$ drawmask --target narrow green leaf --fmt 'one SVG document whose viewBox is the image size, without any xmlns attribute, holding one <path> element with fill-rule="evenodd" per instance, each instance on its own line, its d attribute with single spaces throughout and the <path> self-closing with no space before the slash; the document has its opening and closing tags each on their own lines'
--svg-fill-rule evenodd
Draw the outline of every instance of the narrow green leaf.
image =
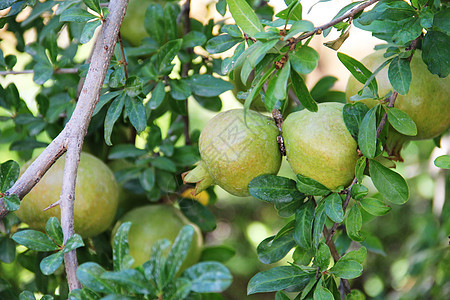
<svg viewBox="0 0 450 300">
<path fill-rule="evenodd" d="M 357 241 L 363 241 L 364 239 L 365 238 L 360 235 L 360 231 L 362 226 L 362 216 L 359 208 L 357 205 L 353 205 L 345 220 L 346 230 L 347 228 L 347 234 L 352 240 Z"/>
<path fill-rule="evenodd" d="M 289 296 L 288 296 L 282 291 L 278 291 L 275 296 L 275 300 L 290 300 Z"/>
<path fill-rule="evenodd" d="M 450 169 L 450 155 L 441 155 L 435 159 L 434 164 L 438 167 L 444 169 Z"/>
<path fill-rule="evenodd" d="M 362 182 L 363 178 L 364 178 L 364 174 L 366 167 L 367 162 L 367 158 L 363 156 L 358 159 L 358 160 L 355 167 L 355 176 L 358 181 L 358 182 Z"/>
<path fill-rule="evenodd" d="M 73 250 L 81 247 L 85 245 L 84 244 L 81 236 L 77 234 L 75 234 L 69 238 L 64 246 L 63 252 L 66 253 L 67 253 Z"/>
<path fill-rule="evenodd" d="M 28 248 L 32 250 L 39 251 L 51 251 L 58 250 L 58 246 L 46 235 L 40 231 L 32 230 L 25 230 L 15 233 L 11 238 L 17 243 L 23 245 Z"/>
<path fill-rule="evenodd" d="M 277 76 L 276 85 L 274 91 L 274 97 L 278 100 L 282 100 L 286 99 L 287 95 L 287 85 L 288 81 L 291 71 L 290 63 L 288 62 L 287 62 L 280 71 L 277 72 Z"/>
<path fill-rule="evenodd" d="M 98 13 L 98 14 L 102 14 L 101 13 L 100 5 L 98 0 L 83 0 L 84 4 L 94 11 Z"/>
<path fill-rule="evenodd" d="M 193 238 L 194 232 L 194 228 L 189 225 L 185 225 L 180 231 L 175 240 L 171 248 L 167 257 L 166 264 L 166 275 L 168 280 L 172 280 L 177 272 L 178 272 L 188 253 Z"/>
<path fill-rule="evenodd" d="M 147 119 L 145 111 L 145 108 L 142 102 L 143 101 L 138 98 L 132 98 L 127 95 L 125 98 L 125 109 L 129 119 L 131 123 L 136 130 L 138 134 L 145 130 L 147 123 Z"/>
<path fill-rule="evenodd" d="M 300 174 L 297 174 L 297 182 L 296 186 L 299 191 L 307 195 L 319 196 L 323 196 L 328 194 L 332 192 L 329 189 L 319 182 L 311 178 L 304 176 Z"/>
<path fill-rule="evenodd" d="M 151 191 L 155 185 L 155 173 L 153 168 L 146 168 L 141 174 L 140 172 L 139 180 L 143 188 L 147 191 Z"/>
<path fill-rule="evenodd" d="M 339 261 L 348 261 L 352 260 L 357 262 L 361 264 L 361 266 L 364 262 L 366 258 L 367 254 L 367 250 L 365 247 L 361 247 L 357 250 L 354 250 L 347 253 L 342 256 Z"/>
<path fill-rule="evenodd" d="M 342 53 L 338 52 L 337 55 L 339 59 L 357 80 L 363 84 L 365 84 L 367 80 L 371 77 L 372 73 L 371 71 L 366 68 L 363 64 L 351 57 Z M 370 84 L 369 85 L 370 90 L 375 97 L 377 95 L 378 87 L 376 80 L 372 80 Z"/>
<path fill-rule="evenodd" d="M 283 39 L 283 40 L 287 40 L 302 32 L 305 32 L 314 30 L 314 24 L 309 21 L 299 19 L 294 23 L 292 25 L 289 29 L 288 33 Z M 301 5 L 300 2 L 296 2 L 300 5 Z"/>
<path fill-rule="evenodd" d="M 279 176 L 273 175 L 262 175 L 253 179 L 249 184 L 249 193 L 254 197 L 261 200 L 272 203 L 283 202 L 290 202 L 296 199 L 303 199 L 305 196 L 296 189 L 296 182 L 291 179 Z"/>
<path fill-rule="evenodd" d="M 245 0 L 226 0 L 231 14 L 237 25 L 248 35 L 252 36 L 259 32 L 263 31 L 263 27 L 260 22 L 255 12 Z"/>
<path fill-rule="evenodd" d="M 267 52 L 273 48 L 278 41 L 279 40 L 271 40 L 264 43 L 263 43 L 254 50 L 249 56 L 247 62 L 249 63 L 250 67 L 255 68 L 259 62 L 263 59 Z"/>
<path fill-rule="evenodd" d="M 406 113 L 399 109 L 392 107 L 386 107 L 389 122 L 394 128 L 396 130 L 404 135 L 413 136 L 417 135 L 417 129 L 416 125 L 412 119 Z"/>
<path fill-rule="evenodd" d="M 86 287 L 96 292 L 103 293 L 115 293 L 115 285 L 110 281 L 102 278 L 102 274 L 106 272 L 103 267 L 102 267 L 96 263 L 92 262 L 86 262 L 88 263 L 81 264 L 78 268 L 76 273 L 79 281 Z"/>
<path fill-rule="evenodd" d="M 364 117 L 370 109 L 362 102 L 356 102 L 354 103 L 348 103 L 344 105 L 343 112 L 343 119 L 346 126 L 351 135 L 356 139 L 358 138 L 359 128 Z"/>
<path fill-rule="evenodd" d="M 178 201 L 180 208 L 183 213 L 189 220 L 197 225 L 202 231 L 207 232 L 213 231 L 217 226 L 214 215 L 212 213 L 208 208 L 197 201 L 192 199 L 185 199 L 183 198 Z"/>
<path fill-rule="evenodd" d="M 145 29 L 149 35 L 154 40 L 160 44 L 163 42 L 165 34 L 164 17 L 164 13 L 163 9 L 161 5 L 157 3 L 150 3 L 147 7 L 145 12 L 144 25 Z M 143 6 L 142 9 L 146 9 Z"/>
<path fill-rule="evenodd" d="M 407 59 L 402 59 L 396 56 L 391 62 L 389 66 L 388 73 L 389 80 L 392 86 L 399 94 L 404 95 L 408 93 L 411 81 L 412 76 L 411 72 L 410 65 Z"/>
<path fill-rule="evenodd" d="M 328 267 L 331 261 L 331 253 L 329 247 L 323 242 L 319 244 L 319 246 L 316 251 L 316 254 L 314 258 L 314 265 L 318 267 L 322 272 L 328 269 Z"/>
<path fill-rule="evenodd" d="M 328 217 L 333 221 L 337 223 L 341 223 L 343 220 L 344 216 L 344 212 L 342 206 L 342 200 L 338 193 L 333 193 L 324 199 L 324 203 L 325 211 Z"/>
<path fill-rule="evenodd" d="M 73 7 L 64 11 L 60 16 L 60 22 L 78 22 L 83 23 L 88 21 L 97 17 L 89 13 L 89 12 L 78 7 Z"/>
<path fill-rule="evenodd" d="M 18 163 L 12 160 L 8 160 L 0 165 L 0 192 L 4 193 L 14 185 L 14 184 L 17 180 L 19 176 L 20 170 Z"/>
<path fill-rule="evenodd" d="M 261 262 L 265 264 L 269 264 L 274 263 L 280 260 L 285 257 L 288 253 L 296 244 L 293 238 L 292 234 L 282 235 L 280 238 L 275 239 L 276 236 L 272 236 L 265 239 L 258 245 L 257 249 L 258 257 Z"/>
<path fill-rule="evenodd" d="M 5 236 L 1 236 L 3 237 L 0 237 L 0 261 L 4 262 L 5 263 L 11 263 L 14 261 L 16 254 L 16 245 L 13 240 Z M 2 290 L 2 283 L 0 279 L 0 293 Z"/>
<path fill-rule="evenodd" d="M 206 50 L 211 54 L 221 53 L 231 48 L 238 43 L 242 41 L 242 39 L 233 37 L 231 35 L 227 34 L 223 34 L 214 37 L 207 42 L 206 46 Z"/>
<path fill-rule="evenodd" d="M 63 231 L 58 219 L 56 217 L 52 217 L 47 221 L 45 229 L 46 229 L 46 233 L 47 233 L 51 239 L 59 245 L 63 245 Z"/>
<path fill-rule="evenodd" d="M 294 230 L 294 239 L 299 247 L 306 249 L 311 248 L 312 244 L 312 234 L 314 217 L 315 211 L 314 204 L 310 199 L 298 209 L 295 216 L 295 220 L 296 222 Z"/>
<path fill-rule="evenodd" d="M 401 175 L 390 169 L 384 166 L 378 162 L 374 160 L 370 160 L 369 165 L 370 176 L 374 185 L 383 196 L 385 198 L 392 203 L 400 205 L 405 203 L 409 198 L 409 188 L 405 180 Z"/>
<path fill-rule="evenodd" d="M 376 106 L 370 109 L 366 114 L 361 122 L 358 135 L 358 144 L 362 153 L 366 157 L 371 158 L 375 158 L 377 139 L 377 130 L 376 113 L 378 108 L 378 104 Z"/>
<path fill-rule="evenodd" d="M 132 293 L 143 294 L 150 294 L 153 289 L 151 284 L 147 281 L 142 273 L 135 269 L 125 269 L 120 271 L 112 272 L 105 272 L 100 275 L 100 277 L 102 280 L 114 282 L 122 286 Z"/>
<path fill-rule="evenodd" d="M 163 82 L 161 81 L 160 80 L 152 91 L 151 97 L 148 103 L 149 106 L 151 110 L 153 110 L 159 107 L 164 99 L 165 95 L 165 87 Z"/>
<path fill-rule="evenodd" d="M 291 72 L 291 76 L 292 86 L 296 95 L 300 102 L 304 107 L 310 111 L 314 112 L 318 112 L 318 107 L 316 102 L 315 101 L 312 97 L 303 79 L 300 75 L 295 72 Z"/>
<path fill-rule="evenodd" d="M 43 274 L 45 275 L 49 275 L 54 273 L 59 267 L 63 262 L 64 258 L 64 254 L 61 250 L 57 252 L 48 256 L 41 260 L 40 264 L 40 268 Z"/>
<path fill-rule="evenodd" d="M 249 295 L 257 293 L 278 291 L 283 290 L 290 287 L 294 285 L 298 287 L 302 286 L 306 286 L 307 284 L 314 275 L 311 275 L 296 267 L 292 266 L 280 266 L 258 273 L 250 279 L 247 289 L 247 294 Z"/>
<path fill-rule="evenodd" d="M 128 236 L 131 225 L 131 222 L 126 222 L 121 224 L 116 233 L 114 237 L 113 244 L 113 266 L 115 271 L 119 271 L 121 270 L 130 268 L 134 261 L 134 260 L 129 254 Z"/>
<path fill-rule="evenodd" d="M 313 247 L 316 248 L 319 246 L 320 239 L 324 228 L 327 217 L 323 203 L 322 201 L 317 207 L 315 211 L 314 223 L 313 228 L 312 238 L 313 240 Z"/>
<path fill-rule="evenodd" d="M 202 293 L 219 293 L 225 290 L 231 285 L 232 281 L 232 276 L 228 269 L 223 265 L 217 262 L 201 262 L 185 270 L 182 276 L 190 280 L 192 284 L 191 289 L 193 292 Z"/>
<path fill-rule="evenodd" d="M 236 254 L 236 250 L 233 247 L 224 245 L 220 245 L 218 246 L 208 246 L 203 248 L 201 255 L 200 261 L 217 261 L 223 263 L 224 263 L 230 260 Z"/>
<path fill-rule="evenodd" d="M 105 119 L 104 124 L 104 136 L 105 142 L 108 146 L 112 145 L 110 137 L 111 137 L 112 132 L 114 124 L 117 120 L 121 114 L 124 106 L 124 103 L 126 95 L 127 94 L 123 93 L 121 95 L 114 99 L 114 101 L 113 101 L 108 109 Z"/>
<path fill-rule="evenodd" d="M 352 260 L 342 260 L 344 261 L 339 260 L 334 267 L 330 269 L 329 272 L 341 278 L 346 279 L 351 279 L 359 277 L 362 273 L 363 269 L 362 265 L 356 261 Z"/>
<path fill-rule="evenodd" d="M 366 211 L 371 214 L 375 216 L 381 216 L 387 214 L 391 209 L 391 207 L 386 205 L 383 201 L 375 198 L 364 198 L 360 200 L 361 207 Z"/>
<path fill-rule="evenodd" d="M 313 295 L 313 299 L 316 300 L 334 300 L 333 294 L 326 288 L 322 286 L 318 286 L 315 290 Z"/>
<path fill-rule="evenodd" d="M 189 83 L 193 93 L 199 96 L 207 97 L 211 97 L 218 96 L 223 93 L 229 90 L 233 89 L 233 85 L 229 82 L 222 80 L 224 79 L 217 78 L 211 75 L 207 74 L 201 74 L 203 75 L 196 74 L 191 77 Z"/>
</svg>

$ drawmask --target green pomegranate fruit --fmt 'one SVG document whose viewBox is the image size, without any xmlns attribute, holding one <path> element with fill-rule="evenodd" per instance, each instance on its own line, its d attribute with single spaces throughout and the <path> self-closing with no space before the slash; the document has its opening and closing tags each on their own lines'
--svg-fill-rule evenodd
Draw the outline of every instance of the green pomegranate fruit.
<svg viewBox="0 0 450 300">
<path fill-rule="evenodd" d="M 444 78 L 440 78 L 436 75 L 431 74 L 428 70 L 426 65 L 421 58 L 421 51 L 417 50 L 412 59 L 410 65 L 412 74 L 412 78 L 408 94 L 404 95 L 398 95 L 395 103 L 395 107 L 407 113 L 414 121 L 417 127 L 417 135 L 405 137 L 393 130 L 392 136 L 388 136 L 387 146 L 389 151 L 399 150 L 404 141 L 412 139 L 415 140 L 420 140 L 433 138 L 445 132 L 450 126 L 450 77 Z M 376 76 L 379 96 L 383 96 L 393 89 L 388 78 L 388 68 L 386 67 L 379 72 Z M 369 69 L 373 71 L 377 68 L 387 59 L 383 57 L 383 51 L 377 51 L 362 59 L 362 63 Z M 353 77 L 350 77 L 347 85 L 346 94 L 348 99 L 359 91 L 364 86 Z M 368 99 L 362 101 L 371 108 L 379 101 Z"/>
<path fill-rule="evenodd" d="M 243 109 L 236 109 L 220 113 L 210 120 L 202 130 L 199 141 L 201 160 L 195 169 L 184 174 L 184 182 L 197 183 L 195 190 L 196 195 L 215 183 L 231 194 L 238 196 L 249 196 L 248 184 L 255 177 L 265 174 L 277 174 L 281 164 L 281 155 L 277 141 L 279 131 L 273 119 L 253 111 L 248 111 L 245 124 Z"/>
<path fill-rule="evenodd" d="M 122 223 L 127 222 L 131 223 L 128 239 L 130 255 L 134 258 L 133 268 L 141 265 L 150 259 L 151 250 L 153 245 L 160 239 L 168 239 L 172 244 L 183 226 L 188 224 L 194 227 L 194 236 L 187 256 L 181 267 L 179 274 L 188 267 L 198 262 L 201 253 L 203 241 L 201 232 L 198 227 L 194 224 L 189 223 L 179 210 L 172 206 L 159 204 L 155 205 L 149 205 L 136 208 L 125 214 L 116 224 L 113 230 L 113 236 Z"/>
<path fill-rule="evenodd" d="M 113 173 L 103 162 L 94 156 L 86 153 L 81 153 L 76 182 L 75 195 L 74 214 L 75 232 L 85 238 L 94 236 L 106 230 L 112 223 L 116 214 L 118 203 L 118 196 L 119 190 Z M 52 204 L 58 201 L 61 193 L 64 168 L 64 163 L 65 156 L 63 156 L 52 166 L 33 189 L 23 199 L 19 209 L 16 213 L 19 218 L 33 229 L 44 230 L 47 222 L 50 217 L 56 217 L 60 220 L 60 207 L 57 206 L 46 211 L 42 211 Z M 22 168 L 22 174 L 29 165 L 32 161 L 25 164 Z"/>
<path fill-rule="evenodd" d="M 351 183 L 354 176 L 356 162 L 358 158 L 357 149 L 357 144 L 345 126 L 343 119 L 343 104 L 334 102 L 332 103 L 320 103 L 318 106 L 318 112 L 311 112 L 305 109 L 304 110 L 292 113 L 287 117 L 282 126 L 282 130 L 287 159 L 292 169 L 295 173 L 312 178 L 321 183 L 330 189 L 335 189 L 341 186 L 346 186 Z"/>
</svg>

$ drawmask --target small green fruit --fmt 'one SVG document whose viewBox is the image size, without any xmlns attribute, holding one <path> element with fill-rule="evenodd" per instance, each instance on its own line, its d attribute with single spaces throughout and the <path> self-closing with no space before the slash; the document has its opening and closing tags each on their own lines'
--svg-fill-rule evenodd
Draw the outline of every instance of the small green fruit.
<svg viewBox="0 0 450 300">
<path fill-rule="evenodd" d="M 207 123 L 201 133 L 199 141 L 199 149 L 202 160 L 198 164 L 196 168 L 184 174 L 184 182 L 197 183 L 196 190 L 197 194 L 215 183 L 231 194 L 238 196 L 249 196 L 248 184 L 255 177 L 265 174 L 277 174 L 281 164 L 281 155 L 277 141 L 279 131 L 273 119 L 253 111 L 248 111 L 245 122 L 243 109 L 236 109 L 220 113 Z"/>
<path fill-rule="evenodd" d="M 321 183 L 330 189 L 335 189 L 341 186 L 346 186 L 351 183 L 354 176 L 356 162 L 358 158 L 357 149 L 357 144 L 347 129 L 343 120 L 343 104 L 339 103 L 322 103 L 318 105 L 318 112 L 311 112 L 305 109 L 297 112 L 291 113 L 284 122 L 282 128 L 283 137 L 286 150 L 287 159 L 291 167 L 295 173 L 312 178 Z"/>
<path fill-rule="evenodd" d="M 201 232 L 197 226 L 188 222 L 178 209 L 170 205 L 148 205 L 134 209 L 125 214 L 115 225 L 113 231 L 112 237 L 123 222 L 132 222 L 130 229 L 128 239 L 130 255 L 134 258 L 133 268 L 139 266 L 149 260 L 152 247 L 159 240 L 164 239 L 168 239 L 172 244 L 183 226 L 189 224 L 195 229 L 192 242 L 187 256 L 180 269 L 179 274 L 188 267 L 198 262 L 201 253 L 203 241 Z M 168 253 L 169 249 L 167 249 L 166 254 Z"/>
<path fill-rule="evenodd" d="M 106 230 L 112 223 L 116 214 L 118 203 L 118 185 L 111 170 L 100 160 L 94 156 L 86 153 L 81 154 L 76 181 L 74 211 L 75 232 L 84 238 L 95 236 Z M 63 156 L 51 167 L 39 182 L 24 198 L 21 203 L 20 208 L 16 213 L 20 220 L 28 224 L 31 228 L 43 231 L 49 218 L 54 216 L 60 219 L 60 207 L 57 206 L 46 211 L 43 209 L 58 201 L 61 193 L 65 160 L 65 156 Z M 22 168 L 22 174 L 32 162 L 33 161 L 29 161 Z"/>
</svg>

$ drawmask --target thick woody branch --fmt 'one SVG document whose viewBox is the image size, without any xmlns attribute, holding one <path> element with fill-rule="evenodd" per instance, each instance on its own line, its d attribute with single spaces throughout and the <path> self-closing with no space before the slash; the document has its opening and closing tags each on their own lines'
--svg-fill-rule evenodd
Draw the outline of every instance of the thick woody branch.
<svg viewBox="0 0 450 300">
<path fill-rule="evenodd" d="M 111 0 L 109 8 L 109 14 L 98 37 L 92 57 L 91 63 L 73 115 L 62 131 L 27 169 L 14 185 L 7 191 L 6 195 L 16 194 L 21 199 L 36 185 L 45 173 L 58 158 L 67 150 L 64 173 L 62 190 L 59 202 L 61 207 L 61 221 L 65 241 L 74 234 L 73 219 L 73 210 L 76 176 L 83 140 L 99 96 L 114 49 L 123 17 L 129 0 Z M 65 254 L 65 265 L 70 290 L 82 287 L 76 278 L 76 270 L 78 265 L 75 251 Z M 0 221 L 8 212 L 5 207 L 4 201 L 0 198 Z"/>
</svg>

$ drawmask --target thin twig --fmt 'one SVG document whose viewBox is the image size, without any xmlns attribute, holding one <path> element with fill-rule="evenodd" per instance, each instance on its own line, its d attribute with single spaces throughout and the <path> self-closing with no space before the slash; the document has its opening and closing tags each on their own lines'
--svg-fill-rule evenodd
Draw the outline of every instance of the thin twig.
<svg viewBox="0 0 450 300">
<path fill-rule="evenodd" d="M 190 16 L 190 10 L 191 0 L 186 0 L 182 8 L 182 11 L 177 19 L 177 23 L 184 22 L 183 27 L 184 25 L 184 36 L 191 31 Z M 185 139 L 185 144 L 188 145 L 191 143 L 190 137 L 189 126 L 189 115 L 188 98 L 185 101 L 185 106 L 186 114 L 183 118 L 184 126 L 183 131 Z M 190 62 L 188 62 L 182 66 L 182 72 L 181 77 L 188 77 L 188 72 L 191 66 Z M 186 50 L 190 56 L 193 52 L 191 48 Z"/>
<path fill-rule="evenodd" d="M 33 70 L 29 70 L 15 71 L 12 70 L 8 71 L 0 71 L 0 76 L 12 75 L 29 74 L 33 74 L 36 72 Z M 52 72 L 55 74 L 74 74 L 78 73 L 78 68 L 59 68 L 61 69 L 56 69 Z"/>
<path fill-rule="evenodd" d="M 370 0 L 350 10 L 342 16 L 331 21 L 330 22 L 318 27 L 316 27 L 311 31 L 299 36 L 299 37 L 295 38 L 295 39 L 292 44 L 296 45 L 298 42 L 316 34 L 321 34 L 324 30 L 337 24 L 347 19 L 351 19 L 352 18 L 358 13 L 368 7 L 379 1 L 380 0 Z"/>
<path fill-rule="evenodd" d="M 121 52 L 122 59 L 121 63 L 122 62 L 124 68 L 125 78 L 128 79 L 127 62 L 125 54 L 122 40 L 120 32 L 119 31 L 118 38 L 119 44 Z"/>
</svg>

